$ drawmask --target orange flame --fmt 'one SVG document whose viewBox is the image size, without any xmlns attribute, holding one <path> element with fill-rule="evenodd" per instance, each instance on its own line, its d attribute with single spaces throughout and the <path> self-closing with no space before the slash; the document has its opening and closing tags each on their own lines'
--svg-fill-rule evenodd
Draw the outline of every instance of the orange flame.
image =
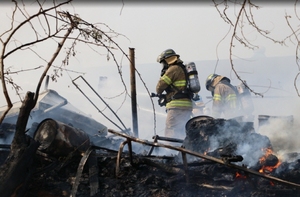
<svg viewBox="0 0 300 197">
<path fill-rule="evenodd" d="M 266 154 L 259 159 L 260 163 L 263 163 L 265 161 L 267 157 L 273 153 L 272 149 L 268 148 L 267 148 L 263 150 L 266 152 L 264 153 Z"/>
<path fill-rule="evenodd" d="M 277 164 L 273 166 L 264 166 L 263 164 L 262 168 L 258 171 L 261 173 L 270 172 L 268 173 L 272 172 L 272 171 L 280 166 L 281 162 L 282 161 L 278 160 Z M 264 163 L 269 155 L 273 154 L 273 152 L 271 148 L 266 148 L 265 151 L 265 155 L 260 158 L 259 161 L 260 163 Z"/>
</svg>

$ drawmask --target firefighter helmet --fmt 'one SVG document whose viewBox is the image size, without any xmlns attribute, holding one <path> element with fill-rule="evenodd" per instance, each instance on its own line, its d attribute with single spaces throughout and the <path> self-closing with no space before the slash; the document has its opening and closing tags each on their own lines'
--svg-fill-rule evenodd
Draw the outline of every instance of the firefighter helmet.
<svg viewBox="0 0 300 197">
<path fill-rule="evenodd" d="M 211 86 L 214 80 L 217 76 L 220 76 L 216 74 L 211 74 L 207 77 L 206 82 L 205 86 L 206 84 L 206 88 L 208 91 Z"/>
<path fill-rule="evenodd" d="M 169 57 L 174 56 L 181 57 L 172 49 L 168 49 L 164 51 L 158 56 L 157 61 L 158 62 L 160 63 L 164 60 Z"/>
</svg>

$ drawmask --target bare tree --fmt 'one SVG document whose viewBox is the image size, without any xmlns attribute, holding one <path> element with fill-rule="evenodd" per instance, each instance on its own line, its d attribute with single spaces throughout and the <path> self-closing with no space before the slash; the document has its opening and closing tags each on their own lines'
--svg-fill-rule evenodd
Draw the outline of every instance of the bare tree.
<svg viewBox="0 0 300 197">
<path fill-rule="evenodd" d="M 265 29 L 257 24 L 258 20 L 253 12 L 261 8 L 257 5 L 263 2 L 259 2 L 256 4 L 252 0 L 232 1 L 220 1 L 212 0 L 216 9 L 220 16 L 228 25 L 230 30 L 226 36 L 230 36 L 229 51 L 229 57 L 232 69 L 238 79 L 252 92 L 256 95 L 264 96 L 262 94 L 254 91 L 246 84 L 235 69 L 234 65 L 233 56 L 235 56 L 235 48 L 240 45 L 251 50 L 259 48 L 245 33 L 247 28 L 249 28 L 253 31 L 257 32 L 257 34 L 268 40 L 272 41 L 274 44 L 285 45 L 287 41 L 292 41 L 295 45 L 295 51 L 296 63 L 298 67 L 299 72 L 295 74 L 294 86 L 297 92 L 298 96 L 300 96 L 297 86 L 297 80 L 300 73 L 299 58 L 299 29 L 298 24 L 295 28 L 290 22 L 292 16 L 287 13 L 285 17 L 287 26 L 291 29 L 291 33 L 284 38 L 280 40 L 271 36 L 271 30 Z M 296 0 L 294 4 L 294 18 L 299 21 L 299 18 L 297 12 L 297 5 L 298 1 Z M 259 20 L 264 20 L 260 18 Z"/>
<path fill-rule="evenodd" d="M 0 173 L 0 192 L 2 196 L 21 196 L 26 189 L 26 181 L 31 177 L 31 168 L 32 158 L 39 144 L 32 139 L 25 135 L 26 125 L 31 111 L 36 105 L 42 83 L 50 68 L 59 60 L 62 62 L 58 69 L 52 74 L 52 80 L 56 80 L 60 75 L 61 68 L 68 65 L 70 58 L 76 55 L 76 44 L 81 42 L 86 44 L 96 51 L 100 48 L 104 48 L 106 52 L 108 61 L 111 57 L 119 69 L 119 63 L 115 57 L 113 50 L 119 50 L 128 59 L 127 55 L 114 40 L 119 34 L 111 30 L 107 32 L 103 31 L 95 24 L 88 23 L 77 15 L 62 10 L 64 6 L 70 4 L 73 0 L 67 0 L 59 3 L 55 2 L 42 4 L 40 1 L 35 1 L 38 8 L 34 14 L 29 14 L 26 9 L 25 2 L 13 1 L 14 5 L 14 9 L 11 16 L 11 21 L 10 28 L 0 35 L 1 46 L 0 59 L 0 65 L 1 83 L 5 99 L 7 104 L 7 108 L 1 116 L 0 123 L 2 122 L 6 115 L 13 106 L 8 89 L 7 85 L 10 85 L 18 95 L 21 86 L 15 82 L 11 76 L 13 74 L 6 63 L 7 59 L 20 51 L 29 51 L 36 55 L 36 58 L 46 62 L 43 66 L 37 65 L 27 70 L 44 69 L 41 73 L 35 92 L 28 91 L 24 99 L 20 97 L 22 104 L 18 117 L 14 138 L 11 144 L 11 151 L 4 165 L 1 166 Z M 53 42 L 57 46 L 51 51 L 46 52 L 52 55 L 49 60 L 42 57 L 41 51 L 35 50 L 38 45 L 41 45 L 47 41 Z M 17 35 L 24 28 L 30 27 L 33 36 L 28 36 L 31 38 L 23 42 L 17 39 Z M 127 89 L 120 73 L 126 94 Z M 21 15 L 22 19 L 15 19 Z M 65 48 L 65 55 L 61 55 Z"/>
</svg>

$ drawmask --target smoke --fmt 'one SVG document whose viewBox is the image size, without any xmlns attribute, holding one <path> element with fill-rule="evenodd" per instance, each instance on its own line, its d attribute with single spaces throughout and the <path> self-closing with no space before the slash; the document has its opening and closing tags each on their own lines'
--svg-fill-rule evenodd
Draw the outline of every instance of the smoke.
<svg viewBox="0 0 300 197">
<path fill-rule="evenodd" d="M 298 119 L 299 117 L 290 115 L 292 116 L 264 116 L 260 117 L 260 124 L 257 131 L 251 132 L 243 132 L 237 127 L 233 126 L 230 124 L 225 124 L 223 128 L 215 134 L 210 137 L 209 141 L 210 145 L 209 150 L 211 151 L 228 146 L 228 144 L 236 144 L 236 149 L 234 150 L 234 154 L 240 155 L 244 158 L 241 164 L 251 167 L 256 166 L 262 156 L 265 155 L 264 149 L 268 148 L 272 148 L 274 155 L 278 157 L 282 161 L 286 161 L 290 159 L 289 155 L 292 153 L 296 153 L 300 151 L 299 139 L 300 135 L 298 127 L 300 126 Z"/>
<path fill-rule="evenodd" d="M 269 114 L 272 116 L 286 116 L 293 115 L 293 124 L 289 124 L 282 119 L 270 120 L 268 124 L 260 126 L 255 126 L 255 134 L 249 135 L 242 135 L 236 132 L 227 132 L 219 136 L 215 136 L 211 140 L 211 151 L 221 146 L 220 141 L 231 138 L 238 144 L 237 153 L 244 157 L 244 162 L 248 165 L 254 165 L 258 160 L 262 153 L 260 148 L 267 146 L 270 140 L 274 151 L 281 155 L 290 152 L 299 152 L 300 148 L 297 142 L 299 135 L 298 131 L 300 119 L 296 117 L 299 107 L 294 104 L 299 102 L 299 98 L 291 102 L 288 98 L 280 98 L 294 96 L 290 93 L 293 89 L 293 78 L 296 66 L 295 67 L 294 58 L 265 58 L 260 61 L 235 61 L 236 68 L 241 72 L 240 74 L 250 87 L 259 92 L 265 92 L 264 98 L 256 97 L 252 94 L 255 107 L 255 116 L 262 114 Z M 85 68 L 86 73 L 85 78 L 90 84 L 101 96 L 118 115 L 127 128 L 131 128 L 132 124 L 131 107 L 130 98 L 124 94 L 124 88 L 117 71 L 115 67 L 100 66 Z M 138 127 L 139 138 L 151 140 L 154 135 L 164 135 L 165 119 L 166 116 L 164 107 L 162 108 L 157 105 L 157 99 L 153 98 L 155 110 L 155 120 L 153 113 L 152 104 L 142 82 L 137 77 Z M 114 125 L 102 116 L 94 106 L 75 88 L 70 81 L 65 78 L 61 78 L 58 83 L 49 83 L 49 89 L 54 89 L 71 103 L 92 118 L 109 128 L 115 129 Z M 204 87 L 206 77 L 214 71 L 211 69 L 215 67 L 215 61 L 198 61 L 196 63 L 199 74 L 200 83 L 202 87 L 200 94 L 203 98 L 206 105 L 207 109 L 211 109 L 210 94 Z M 160 67 L 154 63 L 147 65 L 136 65 L 146 85 L 150 92 L 154 92 L 160 73 Z M 118 120 L 89 88 L 78 80 L 76 82 L 84 92 L 97 106 L 106 115 L 112 120 L 120 125 Z M 241 83 L 232 76 L 232 72 L 229 68 L 228 60 L 218 61 L 217 73 L 231 78 L 233 85 Z M 129 89 L 129 67 L 124 67 L 122 74 L 124 81 Z M 167 154 L 168 150 L 161 148 L 158 153 Z"/>
<path fill-rule="evenodd" d="M 214 135 L 209 138 L 210 147 L 209 150 L 213 151 L 219 148 L 223 148 L 228 149 L 228 154 L 234 154 L 243 156 L 243 161 L 239 163 L 251 167 L 255 166 L 259 160 L 264 154 L 264 148 L 270 147 L 270 140 L 266 136 L 253 132 L 246 132 L 241 129 L 241 127 L 233 126 L 227 121 L 223 128 Z M 237 146 L 230 149 L 227 148 L 231 145 Z"/>
<path fill-rule="evenodd" d="M 273 149 L 277 154 L 282 155 L 292 152 L 299 152 L 300 150 L 299 139 L 300 135 L 299 130 L 300 123 L 299 125 L 298 117 L 293 116 L 293 121 L 292 119 L 288 117 L 284 117 L 270 118 L 268 124 L 263 124 L 265 125 L 260 126 L 258 132 L 264 135 L 268 136 L 272 144 Z"/>
<path fill-rule="evenodd" d="M 299 157 L 300 146 L 298 141 L 300 136 L 299 129 L 300 123 L 299 116 L 291 110 L 288 112 L 295 115 L 278 116 L 274 116 L 262 115 L 258 117 L 259 121 L 259 124 L 257 128 L 254 132 L 240 132 L 240 129 L 229 124 L 225 124 L 221 132 L 216 132 L 216 134 L 210 137 L 210 151 L 212 151 L 222 147 L 226 147 L 227 143 L 232 143 L 237 145 L 235 152 L 235 154 L 240 155 L 244 158 L 241 164 L 251 167 L 256 166 L 262 156 L 265 155 L 264 149 L 268 148 L 272 148 L 274 155 L 278 157 L 282 162 L 291 160 L 292 156 L 294 160 Z M 281 110 L 282 114 L 289 114 Z"/>
</svg>

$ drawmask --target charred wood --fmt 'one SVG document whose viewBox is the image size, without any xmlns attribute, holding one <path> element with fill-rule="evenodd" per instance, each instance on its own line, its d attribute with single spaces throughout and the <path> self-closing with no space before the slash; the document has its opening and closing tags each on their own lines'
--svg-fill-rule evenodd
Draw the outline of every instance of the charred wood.
<svg viewBox="0 0 300 197">
<path fill-rule="evenodd" d="M 53 119 L 47 119 L 43 120 L 38 126 L 34 134 L 34 139 L 40 143 L 39 150 L 43 152 L 51 155 L 57 157 L 64 157 L 70 155 L 70 151 L 71 153 L 80 155 L 80 154 L 85 152 L 90 146 L 90 141 L 89 137 L 85 132 Z"/>
<path fill-rule="evenodd" d="M 99 185 L 98 174 L 99 172 L 97 163 L 97 159 L 96 155 L 95 150 L 92 150 L 90 157 L 88 158 L 89 172 L 90 191 L 90 196 L 93 196 L 97 194 L 98 192 Z"/>
<path fill-rule="evenodd" d="M 255 175 L 271 180 L 281 183 L 296 187 L 299 189 L 300 189 L 300 185 L 295 183 L 283 180 L 279 178 L 268 175 L 263 174 L 241 166 L 229 163 L 226 163 L 220 159 L 219 159 L 196 152 L 186 149 L 165 144 L 155 143 L 143 140 L 117 132 L 111 129 L 108 130 L 108 131 L 116 135 L 122 136 L 128 140 L 133 141 L 151 146 L 162 147 L 170 149 L 175 150 L 182 152 L 198 157 L 212 161 L 213 161 L 220 164 L 225 165 L 231 168 L 233 168 L 244 171 L 251 174 Z"/>
<path fill-rule="evenodd" d="M 184 170 L 183 170 L 180 168 L 171 166 L 166 164 L 155 162 L 150 159 L 144 158 L 137 158 L 134 160 L 135 165 L 142 165 L 144 164 L 158 168 L 166 172 L 166 173 L 175 174 L 183 175 L 185 174 Z"/>
</svg>

